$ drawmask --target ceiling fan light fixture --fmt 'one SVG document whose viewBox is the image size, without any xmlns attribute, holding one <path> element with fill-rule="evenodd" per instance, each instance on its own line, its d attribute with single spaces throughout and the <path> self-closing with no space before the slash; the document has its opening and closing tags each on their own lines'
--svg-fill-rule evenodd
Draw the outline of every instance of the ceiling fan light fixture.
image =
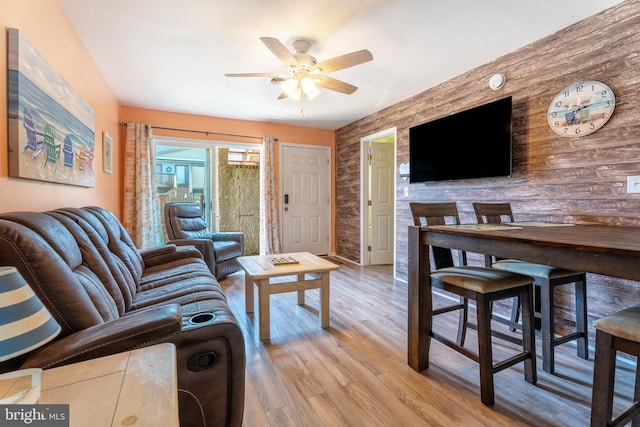
<svg viewBox="0 0 640 427">
<path fill-rule="evenodd" d="M 289 78 L 284 80 L 281 84 L 282 89 L 289 99 L 296 101 L 300 100 L 300 98 L 302 91 L 298 81 L 293 78 Z"/>
<path fill-rule="evenodd" d="M 298 89 L 292 93 L 292 94 L 288 97 L 294 101 L 299 101 L 301 98 L 302 97 L 302 93 L 300 89 Z"/>
<path fill-rule="evenodd" d="M 293 42 L 294 53 L 290 52 L 278 39 L 271 37 L 259 37 L 265 45 L 287 68 L 287 73 L 240 73 L 224 74 L 228 77 L 268 77 L 271 83 L 280 86 L 282 91 L 278 99 L 288 98 L 300 102 L 300 111 L 303 116 L 305 96 L 309 101 L 316 98 L 321 93 L 321 88 L 345 94 L 351 94 L 356 91 L 357 87 L 342 81 L 323 75 L 327 73 L 351 67 L 373 60 L 372 54 L 366 49 L 360 50 L 319 62 L 308 52 L 312 44 L 309 40 L 299 39 Z"/>
<path fill-rule="evenodd" d="M 302 78 L 300 82 L 300 86 L 305 94 L 308 95 L 312 93 L 317 90 L 316 83 L 310 77 L 306 76 Z"/>
<path fill-rule="evenodd" d="M 313 100 L 321 93 L 319 89 L 316 86 L 311 92 L 307 93 L 306 94 L 306 95 L 309 100 Z"/>
<path fill-rule="evenodd" d="M 293 78 L 286 78 L 288 79 L 283 79 L 281 83 L 282 90 L 290 97 L 298 88 L 298 82 Z"/>
</svg>

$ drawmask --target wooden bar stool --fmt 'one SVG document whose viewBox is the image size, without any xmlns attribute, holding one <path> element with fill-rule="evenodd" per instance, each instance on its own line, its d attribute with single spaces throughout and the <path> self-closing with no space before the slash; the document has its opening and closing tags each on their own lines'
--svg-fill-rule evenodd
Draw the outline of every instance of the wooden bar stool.
<svg viewBox="0 0 640 427">
<path fill-rule="evenodd" d="M 537 383 L 533 305 L 533 280 L 527 276 L 489 268 L 462 265 L 454 267 L 449 249 L 433 247 L 434 259 L 437 269 L 431 273 L 431 286 L 460 296 L 463 302 L 453 307 L 466 313 L 468 300 L 472 300 L 476 303 L 478 346 L 477 354 L 466 348 L 460 340 L 460 329 L 467 325 L 459 325 L 458 341 L 454 342 L 433 330 L 429 331 L 429 336 L 455 350 L 479 364 L 480 378 L 481 400 L 483 404 L 490 407 L 494 405 L 494 374 L 523 361 L 525 381 L 533 384 Z M 522 344 L 523 351 L 509 358 L 494 364 L 492 346 L 492 335 L 514 342 L 514 337 L 491 330 L 492 308 L 493 301 L 518 296 L 522 306 L 522 340 L 516 340 Z M 445 224 L 448 216 L 454 225 L 459 223 L 457 208 L 455 203 L 410 203 L 413 216 L 421 219 L 426 225 Z M 450 311 L 441 309 L 435 310 L 430 305 L 427 316 L 432 317 Z M 440 255 L 435 254 L 437 248 Z M 449 251 L 449 257 L 444 252 Z"/>
<path fill-rule="evenodd" d="M 640 427 L 640 371 L 636 365 L 636 370 L 633 403 L 630 407 L 617 417 L 612 420 L 616 355 L 620 351 L 640 358 L 640 306 L 635 306 L 620 311 L 595 321 L 596 334 L 591 415 L 591 427 L 610 426 L 622 426 L 632 421 L 632 427 Z"/>
<path fill-rule="evenodd" d="M 550 266 L 509 259 L 500 259 L 493 261 L 488 253 L 485 257 L 485 264 L 494 268 L 530 276 L 533 278 L 541 300 L 535 311 L 540 313 L 541 328 L 543 369 L 552 374 L 555 370 L 555 347 L 562 344 L 577 339 L 577 354 L 579 358 L 588 359 L 588 347 L 586 293 L 586 273 L 563 269 Z M 558 286 L 566 285 L 574 283 L 575 293 L 575 331 L 566 335 L 556 337 L 555 330 L 555 310 L 554 289 Z M 478 223 L 491 223 L 514 222 L 514 217 L 509 203 L 473 203 L 474 209 Z M 518 319 L 518 304 L 516 300 L 512 310 L 511 323 L 516 326 Z"/>
</svg>

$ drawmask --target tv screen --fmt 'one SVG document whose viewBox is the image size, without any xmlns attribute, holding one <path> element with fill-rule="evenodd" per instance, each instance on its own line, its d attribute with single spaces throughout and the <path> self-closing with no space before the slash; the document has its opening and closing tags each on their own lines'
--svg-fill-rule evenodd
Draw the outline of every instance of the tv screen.
<svg viewBox="0 0 640 427">
<path fill-rule="evenodd" d="M 410 182 L 414 183 L 491 177 L 510 176 L 512 171 L 511 129 L 512 103 L 511 96 L 479 106 L 410 128 L 410 138 L 409 147 Z"/>
</svg>

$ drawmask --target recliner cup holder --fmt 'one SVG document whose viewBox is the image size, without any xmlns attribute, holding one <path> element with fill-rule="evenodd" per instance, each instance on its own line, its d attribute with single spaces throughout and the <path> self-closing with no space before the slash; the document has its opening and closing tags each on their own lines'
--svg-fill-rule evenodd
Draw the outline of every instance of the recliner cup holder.
<svg viewBox="0 0 640 427">
<path fill-rule="evenodd" d="M 200 325 L 212 322 L 216 317 L 217 316 L 213 313 L 209 312 L 204 312 L 206 313 L 199 313 L 189 318 L 188 322 L 193 325 Z"/>
</svg>

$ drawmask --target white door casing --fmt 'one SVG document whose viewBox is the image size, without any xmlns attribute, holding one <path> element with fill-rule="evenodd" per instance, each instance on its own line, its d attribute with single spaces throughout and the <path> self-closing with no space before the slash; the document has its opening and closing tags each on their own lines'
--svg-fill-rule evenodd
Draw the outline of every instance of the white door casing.
<svg viewBox="0 0 640 427">
<path fill-rule="evenodd" d="M 394 192 L 393 188 L 394 178 L 394 142 L 385 142 L 371 141 L 370 173 L 369 177 L 370 187 L 369 194 L 371 202 L 370 207 L 369 244 L 371 246 L 370 259 L 370 265 L 393 264 L 394 254 Z"/>
<path fill-rule="evenodd" d="M 280 148 L 280 200 L 282 249 L 283 253 L 292 252 L 309 252 L 319 256 L 329 254 L 331 219 L 330 186 L 330 147 L 324 147 L 281 143 Z"/>
<path fill-rule="evenodd" d="M 375 170 L 370 170 L 369 161 L 369 148 L 372 142 L 376 141 L 383 142 L 388 142 L 392 146 L 393 154 L 391 161 L 390 176 L 388 176 L 388 184 L 392 192 L 390 197 L 391 203 L 391 224 L 383 237 L 378 236 L 378 243 L 382 243 L 388 237 L 393 255 L 392 261 L 395 270 L 396 248 L 395 240 L 396 228 L 396 193 L 395 195 L 396 181 L 395 165 L 397 162 L 397 129 L 394 127 L 360 138 L 361 146 L 360 192 L 361 196 L 360 237 L 360 265 L 368 265 L 372 264 L 373 236 L 376 236 L 380 233 L 373 222 L 373 214 L 379 208 L 374 208 L 374 202 L 371 198 L 371 190 L 370 179 L 377 179 L 369 177 L 376 172 Z M 378 218 L 378 222 L 382 221 L 382 218 Z M 369 203 L 371 200 L 371 209 Z"/>
</svg>

